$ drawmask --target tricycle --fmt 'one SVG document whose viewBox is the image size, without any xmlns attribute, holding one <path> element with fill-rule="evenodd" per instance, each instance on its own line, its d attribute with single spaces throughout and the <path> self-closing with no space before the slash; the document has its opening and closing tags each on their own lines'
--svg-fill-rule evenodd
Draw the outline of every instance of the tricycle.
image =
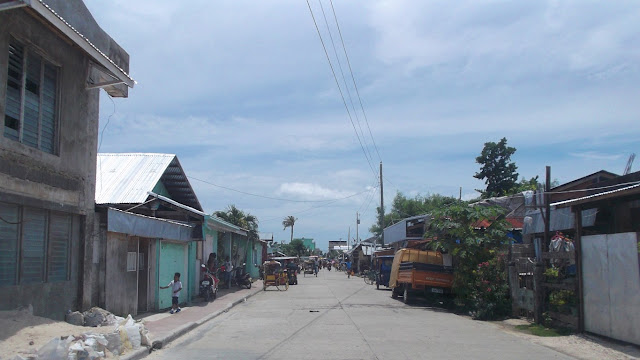
<svg viewBox="0 0 640 360">
<path fill-rule="evenodd" d="M 289 284 L 287 273 L 280 262 L 273 260 L 267 261 L 263 264 L 264 271 L 263 290 L 266 291 L 267 287 L 271 286 L 275 286 L 279 291 L 284 291 L 288 290 Z"/>
</svg>

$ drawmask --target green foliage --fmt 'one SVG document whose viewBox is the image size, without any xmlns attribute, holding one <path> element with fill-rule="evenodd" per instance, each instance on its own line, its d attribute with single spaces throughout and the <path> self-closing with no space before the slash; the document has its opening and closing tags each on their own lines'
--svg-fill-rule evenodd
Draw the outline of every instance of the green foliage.
<svg viewBox="0 0 640 360">
<path fill-rule="evenodd" d="M 259 240 L 258 229 L 258 224 L 259 222 L 256 216 L 246 213 L 238 208 L 233 204 L 228 206 L 226 210 L 222 211 L 216 211 L 212 214 L 218 217 L 225 221 L 244 229 L 248 230 L 248 236 L 249 240 Z"/>
<path fill-rule="evenodd" d="M 506 316 L 511 310 L 511 305 L 509 295 L 509 288 L 505 263 L 504 258 L 499 255 L 493 257 L 488 261 L 478 264 L 477 269 L 474 274 L 475 282 L 471 290 L 471 296 L 473 300 L 473 312 L 474 318 L 483 320 L 488 319 L 494 319 Z"/>
<path fill-rule="evenodd" d="M 280 250 L 288 256 L 305 256 L 309 255 L 309 251 L 304 245 L 303 241 L 299 239 L 293 239 L 290 243 L 281 245 Z"/>
<path fill-rule="evenodd" d="M 553 290 L 549 295 L 549 301 L 550 309 L 557 312 L 566 313 L 571 312 L 570 308 L 577 306 L 577 299 L 576 295 L 573 291 L 567 290 Z"/>
<path fill-rule="evenodd" d="M 572 334 L 571 330 L 562 328 L 563 329 L 558 329 L 548 328 L 538 324 L 530 324 L 526 325 L 516 325 L 516 329 L 525 332 L 530 333 L 537 336 L 544 337 L 549 337 L 566 336 Z"/>
<path fill-rule="evenodd" d="M 504 210 L 498 207 L 471 207 L 465 204 L 456 204 L 434 212 L 430 228 L 427 235 L 438 238 L 431 243 L 434 249 L 450 253 L 455 257 L 455 267 L 453 289 L 456 297 L 455 301 L 457 305 L 471 312 L 475 317 L 485 319 L 498 317 L 508 313 L 510 309 L 507 276 L 504 262 L 500 254 L 506 251 L 509 239 L 506 235 L 506 223 L 502 218 Z M 493 223 L 485 229 L 478 229 L 478 223 L 482 220 L 489 220 Z"/>
<path fill-rule="evenodd" d="M 492 142 L 486 142 L 480 156 L 476 157 L 476 162 L 481 165 L 480 171 L 473 176 L 476 178 L 485 181 L 486 186 L 486 190 L 478 190 L 482 195 L 483 198 L 489 198 L 507 195 L 517 184 L 518 177 L 517 166 L 511 160 L 511 156 L 517 150 L 513 147 L 507 147 L 507 138 L 502 138 L 498 143 Z"/>
<path fill-rule="evenodd" d="M 552 267 L 550 267 L 545 270 L 544 275 L 548 278 L 558 278 L 559 276 L 559 272 L 558 268 Z"/>
</svg>

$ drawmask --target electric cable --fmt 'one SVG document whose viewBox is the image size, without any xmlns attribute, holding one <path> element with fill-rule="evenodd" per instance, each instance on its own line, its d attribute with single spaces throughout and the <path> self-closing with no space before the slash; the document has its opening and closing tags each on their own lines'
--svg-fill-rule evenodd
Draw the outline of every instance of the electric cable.
<svg viewBox="0 0 640 360">
<path fill-rule="evenodd" d="M 378 177 L 367 155 L 363 145 L 352 118 L 351 113 L 349 109 L 345 99 L 332 63 L 331 62 L 329 55 L 323 40 L 309 1 L 310 0 L 306 0 L 312 18 L 324 51 L 332 73 L 337 86 L 344 105 L 349 117 L 351 123 L 356 134 L 356 136 L 360 144 L 362 150 L 365 155 L 365 157 L 374 176 L 374 177 Z"/>
<path fill-rule="evenodd" d="M 332 0 L 330 0 L 330 5 L 331 3 L 332 10 L 341 41 L 347 62 L 349 68 L 356 92 L 361 108 L 371 139 L 379 159 L 381 163 L 382 161 L 380 154 L 374 138 L 371 131 L 368 120 L 356 82 L 346 48 L 340 27 Z"/>
</svg>

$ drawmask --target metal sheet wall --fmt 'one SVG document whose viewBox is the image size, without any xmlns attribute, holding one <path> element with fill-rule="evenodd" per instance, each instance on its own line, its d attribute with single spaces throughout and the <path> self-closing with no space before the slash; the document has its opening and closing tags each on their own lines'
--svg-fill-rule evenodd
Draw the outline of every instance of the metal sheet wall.
<svg viewBox="0 0 640 360">
<path fill-rule="evenodd" d="M 585 315 L 585 330 L 594 333 L 631 343 L 640 344 L 640 303 L 640 271 L 638 251 L 638 241 L 636 233 L 623 233 L 619 234 L 587 236 L 582 237 L 582 251 L 584 288 L 583 295 Z"/>
</svg>

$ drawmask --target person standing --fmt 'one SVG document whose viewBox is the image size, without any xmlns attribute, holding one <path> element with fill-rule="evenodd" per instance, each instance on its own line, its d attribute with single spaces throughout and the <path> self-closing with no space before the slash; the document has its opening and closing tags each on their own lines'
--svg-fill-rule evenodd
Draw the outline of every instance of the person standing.
<svg viewBox="0 0 640 360">
<path fill-rule="evenodd" d="M 225 258 L 224 268 L 225 266 L 225 280 L 227 284 L 227 288 L 230 288 L 231 286 L 231 275 L 233 268 L 233 266 L 228 255 Z"/>
<path fill-rule="evenodd" d="M 181 273 L 177 272 L 174 274 L 174 278 L 167 286 L 161 287 L 160 285 L 160 289 L 166 289 L 171 287 L 172 291 L 172 308 L 169 314 L 173 314 L 181 311 L 179 304 L 179 300 L 180 292 L 182 289 L 182 284 L 180 280 Z"/>
</svg>

